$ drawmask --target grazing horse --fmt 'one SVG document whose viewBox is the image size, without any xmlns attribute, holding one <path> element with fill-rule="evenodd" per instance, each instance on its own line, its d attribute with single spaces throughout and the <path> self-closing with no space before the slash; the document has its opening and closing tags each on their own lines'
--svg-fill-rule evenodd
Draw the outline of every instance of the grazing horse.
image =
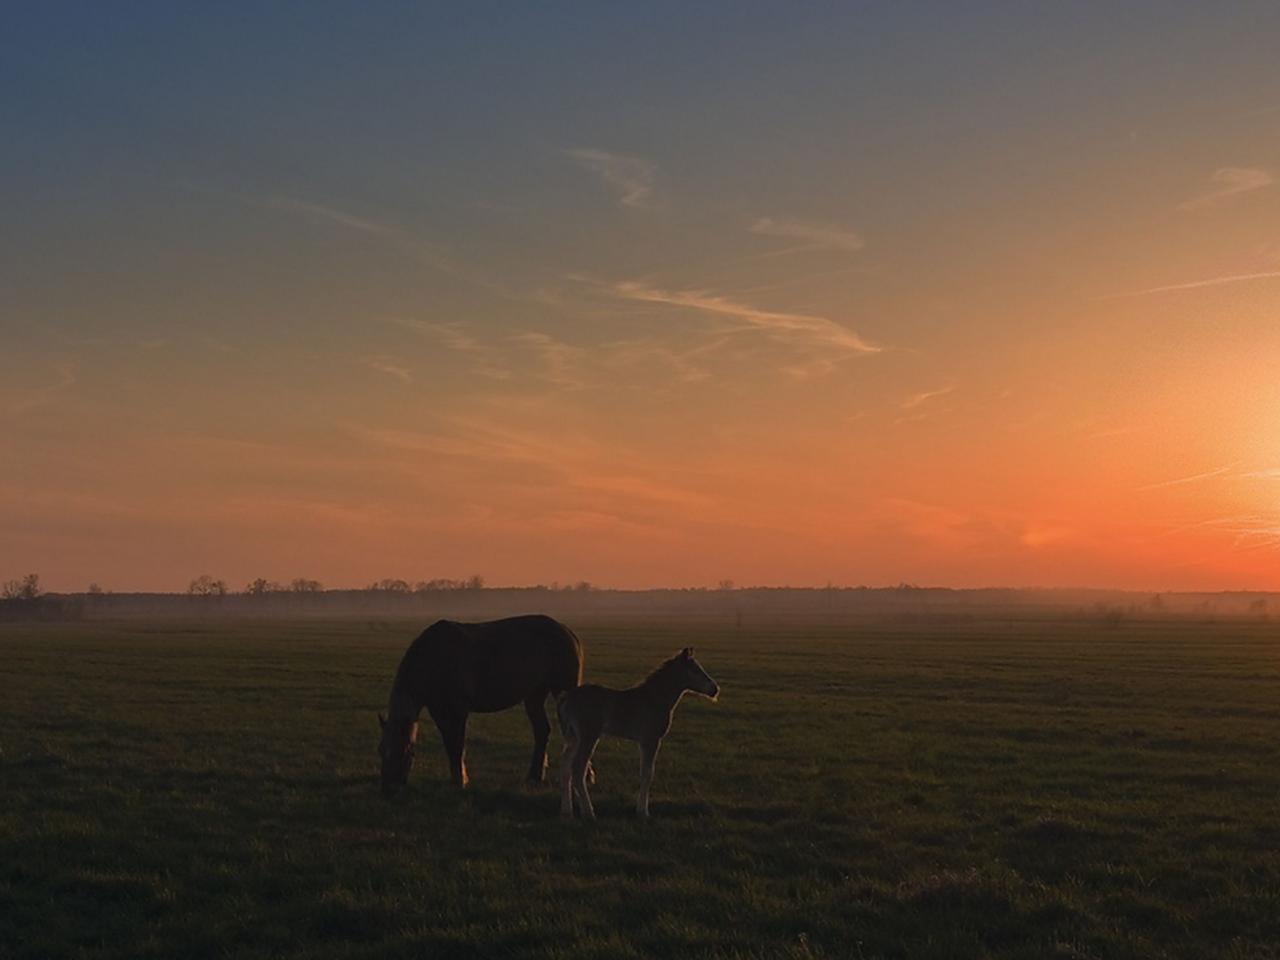
<svg viewBox="0 0 1280 960">
<path fill-rule="evenodd" d="M 379 717 L 383 732 L 380 743 L 382 791 L 387 796 L 406 783 L 413 760 L 420 711 L 425 707 L 440 732 L 454 783 L 464 787 L 468 781 L 464 756 L 467 718 L 471 712 L 497 712 L 523 702 L 533 729 L 534 743 L 528 779 L 540 784 L 545 776 L 547 744 L 550 728 L 544 704 L 549 693 L 559 694 L 578 686 L 582 679 L 583 659 L 581 642 L 569 628 L 545 615 L 527 615 L 480 623 L 464 623 L 442 620 L 428 627 L 411 643 L 400 662 L 391 689 L 387 717 Z"/>
<path fill-rule="evenodd" d="M 720 687 L 703 669 L 694 657 L 692 648 L 685 648 L 657 668 L 639 685 L 621 691 L 592 684 L 577 687 L 558 697 L 557 706 L 561 727 L 566 743 L 561 763 L 562 816 L 573 817 L 573 797 L 576 792 L 583 815 L 592 820 L 595 816 L 587 785 L 591 757 L 601 736 L 606 734 L 638 742 L 641 753 L 641 779 L 636 808 L 638 816 L 648 818 L 649 791 L 653 776 L 656 756 L 662 740 L 670 728 L 675 707 L 686 692 L 694 692 L 716 700 Z"/>
</svg>

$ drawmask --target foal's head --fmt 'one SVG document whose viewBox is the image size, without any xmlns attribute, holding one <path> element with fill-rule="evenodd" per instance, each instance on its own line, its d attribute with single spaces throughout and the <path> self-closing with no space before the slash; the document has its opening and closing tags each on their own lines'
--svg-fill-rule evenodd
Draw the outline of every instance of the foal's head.
<svg viewBox="0 0 1280 960">
<path fill-rule="evenodd" d="M 683 683 L 684 689 L 707 697 L 713 700 L 718 699 L 719 687 L 716 681 L 709 676 L 695 658 L 693 648 L 686 647 L 668 662 L 668 666 Z"/>
<path fill-rule="evenodd" d="M 381 761 L 381 779 L 383 796 L 390 796 L 400 787 L 406 785 L 414 757 L 415 746 L 418 733 L 417 721 L 393 718 L 389 719 L 379 716 L 382 732 L 379 750 Z"/>
</svg>

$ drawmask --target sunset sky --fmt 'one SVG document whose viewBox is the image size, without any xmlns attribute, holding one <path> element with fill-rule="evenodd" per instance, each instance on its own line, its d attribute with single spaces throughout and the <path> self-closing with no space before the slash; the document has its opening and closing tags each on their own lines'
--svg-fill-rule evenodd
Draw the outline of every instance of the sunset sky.
<svg viewBox="0 0 1280 960">
<path fill-rule="evenodd" d="M 227 579 L 314 577 L 334 586 L 483 574 L 492 585 L 583 580 L 609 586 L 892 584 L 1280 589 L 1280 5 L 1265 3 L 883 4 L 356 4 L 32 4 L 8 10 L 0 44 L 0 580 L 36 571 L 50 589 L 180 589 L 201 572 Z"/>
</svg>

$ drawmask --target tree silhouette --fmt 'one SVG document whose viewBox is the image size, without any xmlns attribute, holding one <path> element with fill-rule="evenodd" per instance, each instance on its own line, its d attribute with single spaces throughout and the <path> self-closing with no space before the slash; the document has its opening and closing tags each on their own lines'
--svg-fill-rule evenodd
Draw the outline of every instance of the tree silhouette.
<svg viewBox="0 0 1280 960">
<path fill-rule="evenodd" d="M 6 581 L 0 591 L 0 597 L 7 600 L 32 601 L 38 600 L 42 593 L 39 584 L 39 575 L 34 573 L 30 573 L 21 579 Z"/>
<path fill-rule="evenodd" d="M 228 591 L 225 581 L 213 578 L 209 574 L 204 574 L 190 582 L 188 589 L 188 594 L 194 596 L 225 596 Z"/>
</svg>

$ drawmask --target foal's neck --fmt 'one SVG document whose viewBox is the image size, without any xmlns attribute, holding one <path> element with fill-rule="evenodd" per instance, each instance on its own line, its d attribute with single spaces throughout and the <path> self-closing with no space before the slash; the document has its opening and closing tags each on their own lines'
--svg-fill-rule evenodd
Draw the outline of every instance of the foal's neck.
<svg viewBox="0 0 1280 960">
<path fill-rule="evenodd" d="M 673 709 L 688 688 L 681 679 L 677 678 L 672 671 L 661 668 L 648 677 L 642 686 L 656 699 Z"/>
</svg>

